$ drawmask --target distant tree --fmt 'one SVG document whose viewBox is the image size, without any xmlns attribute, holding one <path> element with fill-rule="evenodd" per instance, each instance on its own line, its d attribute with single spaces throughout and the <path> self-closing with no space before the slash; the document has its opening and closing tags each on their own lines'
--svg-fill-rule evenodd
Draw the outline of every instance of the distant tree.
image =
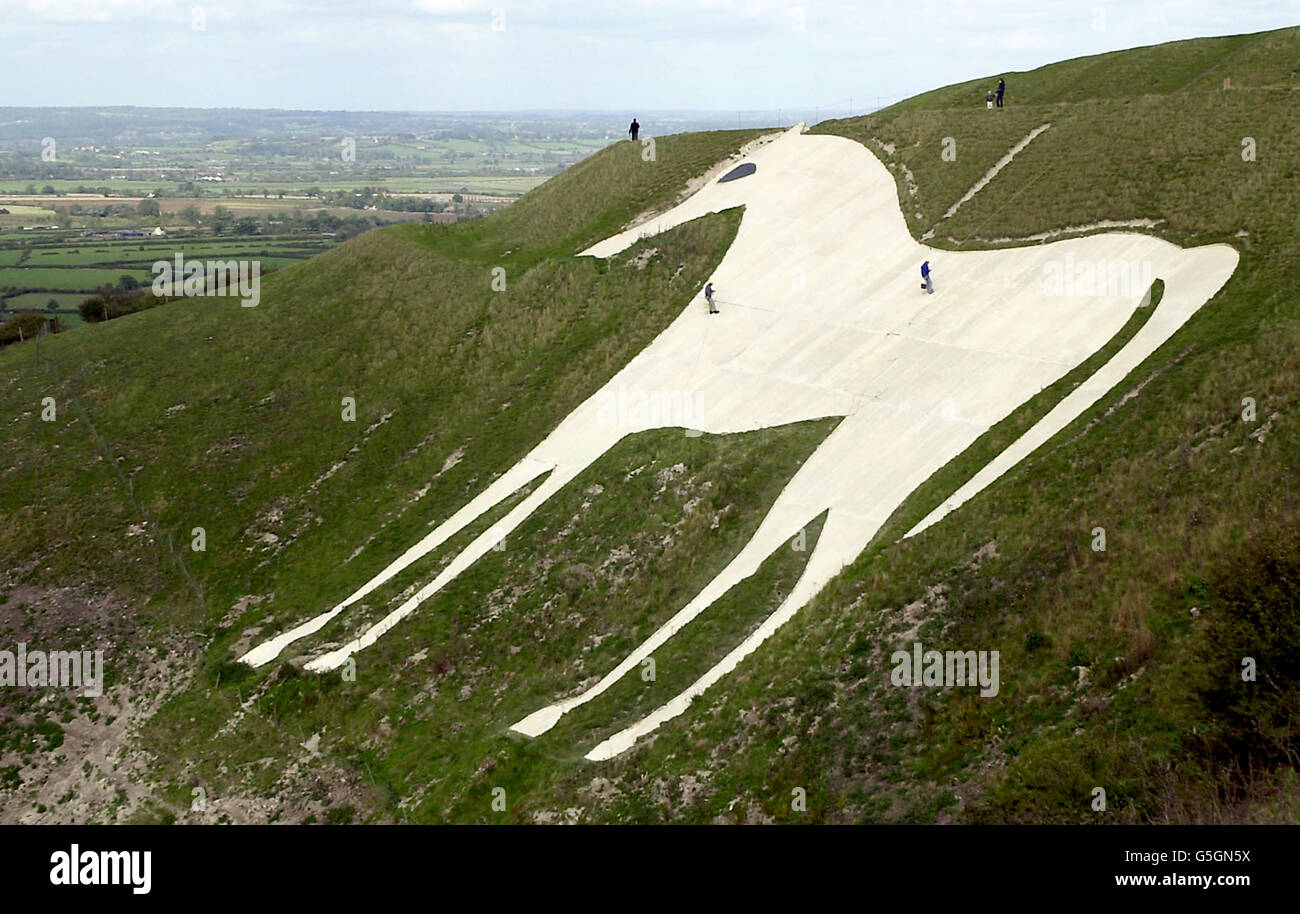
<svg viewBox="0 0 1300 914">
<path fill-rule="evenodd" d="M 53 185 L 47 184 L 41 189 L 41 194 L 48 195 L 55 195 L 57 192 Z"/>
<path fill-rule="evenodd" d="M 184 207 L 179 211 L 179 215 L 182 220 L 193 226 L 197 226 L 202 221 L 200 211 L 197 206 L 190 204 Z"/>
<path fill-rule="evenodd" d="M 146 290 L 139 288 L 136 282 L 137 288 L 129 289 L 103 286 L 93 295 L 80 303 L 77 309 L 86 323 L 96 323 L 116 318 L 120 316 L 164 304 L 165 299 L 151 294 Z"/>
<path fill-rule="evenodd" d="M 0 346 L 16 343 L 40 335 L 47 324 L 47 319 L 38 313 L 18 313 L 0 326 Z"/>
<path fill-rule="evenodd" d="M 141 200 L 137 206 L 137 211 L 141 216 L 152 217 L 158 217 L 161 213 L 160 204 L 154 199 L 146 198 Z"/>
<path fill-rule="evenodd" d="M 57 300 L 52 298 L 48 300 L 46 308 L 48 312 L 55 312 L 59 309 L 59 304 Z"/>
<path fill-rule="evenodd" d="M 251 235 L 259 232 L 259 225 L 257 219 L 250 216 L 246 216 L 237 220 L 234 226 L 234 233 L 237 235 Z"/>
<path fill-rule="evenodd" d="M 130 275 L 124 275 L 119 277 L 118 286 L 120 290 L 128 292 L 133 291 L 139 288 L 140 284 L 136 278 Z"/>
<path fill-rule="evenodd" d="M 110 310 L 113 293 L 112 287 L 106 286 L 100 288 L 95 295 L 88 297 L 78 305 L 78 311 L 85 322 L 92 323 L 108 320 L 118 315 Z"/>
<path fill-rule="evenodd" d="M 221 204 L 215 207 L 210 221 L 214 234 L 220 235 L 229 232 L 234 222 L 234 218 L 229 209 Z"/>
</svg>

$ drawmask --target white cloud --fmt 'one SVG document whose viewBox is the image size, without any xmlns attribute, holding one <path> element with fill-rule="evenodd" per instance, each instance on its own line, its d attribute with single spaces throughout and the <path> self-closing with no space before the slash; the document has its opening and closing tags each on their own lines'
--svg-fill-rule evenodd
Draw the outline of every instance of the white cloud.
<svg viewBox="0 0 1300 914">
<path fill-rule="evenodd" d="M 1207 34 L 1226 34 L 1297 24 L 1300 0 L 877 0 L 619 0 L 197 0 L 26 0 L 0 7 L 7 40 L 8 104 L 186 104 L 331 108 L 657 108 L 770 109 L 887 100 L 948 83 L 1103 51 Z M 167 80 L 142 82 L 130 67 L 108 68 L 88 54 L 62 54 L 59 67 L 48 67 L 50 50 L 83 48 L 134 41 L 139 60 L 166 67 Z M 492 10 L 506 9 L 506 30 L 492 30 Z M 207 16 L 203 33 L 190 28 L 195 6 Z M 1103 30 L 1093 28 L 1096 8 L 1105 13 Z"/>
<path fill-rule="evenodd" d="M 165 12 L 174 12 L 184 5 L 178 0 L 27 0 L 26 9 L 34 18 L 62 22 L 104 22 L 155 16 Z"/>
</svg>

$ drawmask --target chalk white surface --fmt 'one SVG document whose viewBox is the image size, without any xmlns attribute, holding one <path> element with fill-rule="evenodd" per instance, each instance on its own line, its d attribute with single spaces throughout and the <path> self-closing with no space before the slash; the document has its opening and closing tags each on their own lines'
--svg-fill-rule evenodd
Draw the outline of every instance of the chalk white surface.
<svg viewBox="0 0 1300 914">
<path fill-rule="evenodd" d="M 682 711 L 785 623 L 862 550 L 908 494 L 992 426 L 1103 346 L 1128 321 L 1152 277 L 1166 280 L 1165 296 L 1147 323 L 1117 355 L 910 533 L 919 532 L 981 490 L 1089 407 L 1166 340 L 1227 281 L 1238 261 L 1236 250 L 1223 244 L 1187 250 L 1146 235 L 1116 232 L 1008 250 L 954 253 L 926 247 L 910 237 L 889 172 L 865 147 L 841 137 L 804 135 L 798 126 L 742 158 L 757 165 L 757 173 L 722 185 L 713 180 L 666 214 L 597 244 L 583 253 L 608 259 L 645 236 L 733 206 L 746 207 L 736 238 L 712 277 L 721 314 L 708 315 L 701 289 L 673 323 L 598 392 L 576 409 L 521 462 L 445 523 L 331 611 L 251 650 L 244 661 L 265 664 L 298 638 L 311 633 L 524 484 L 550 469 L 550 476 L 517 507 L 466 548 L 436 579 L 358 638 L 310 662 L 308 670 L 330 670 L 372 643 L 511 531 L 548 498 L 624 436 L 651 428 L 680 425 L 711 433 L 734 433 L 834 415 L 845 418 L 789 481 L 749 542 L 700 593 L 593 687 L 533 713 L 512 728 L 533 737 L 547 731 L 567 711 L 600 695 L 824 511 L 829 516 L 802 576 L 781 606 L 747 639 L 672 701 L 596 746 L 587 758 L 610 758 Z M 1058 270 L 1084 265 L 1129 267 L 1147 281 L 1112 294 L 1103 278 L 1099 294 L 1050 294 L 1045 282 Z M 921 291 L 919 267 L 928 258 L 936 277 L 934 295 Z M 636 303 L 624 304 L 626 319 L 637 320 Z M 635 408 L 657 400 L 672 410 Z"/>
</svg>

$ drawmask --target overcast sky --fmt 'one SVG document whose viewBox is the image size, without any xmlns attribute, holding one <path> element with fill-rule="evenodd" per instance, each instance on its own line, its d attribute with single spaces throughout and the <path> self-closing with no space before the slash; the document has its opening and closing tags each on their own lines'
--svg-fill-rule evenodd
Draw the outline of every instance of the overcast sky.
<svg viewBox="0 0 1300 914">
<path fill-rule="evenodd" d="M 485 110 L 558 109 L 641 111 L 674 109 L 755 110 L 845 106 L 851 96 L 857 109 L 941 85 L 1002 71 L 1023 70 L 1056 60 L 1182 38 L 1241 33 L 1300 24 L 1300 0 L 892 0 L 888 2 L 770 2 L 766 0 L 582 0 L 547 2 L 486 0 L 0 0 L 0 44 L 5 50 L 0 106 L 113 105 L 379 110 Z"/>
</svg>

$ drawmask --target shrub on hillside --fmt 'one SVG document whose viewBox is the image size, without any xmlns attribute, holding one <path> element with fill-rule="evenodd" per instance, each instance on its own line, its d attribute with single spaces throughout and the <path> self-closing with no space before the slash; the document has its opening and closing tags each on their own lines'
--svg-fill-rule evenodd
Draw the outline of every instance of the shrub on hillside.
<svg viewBox="0 0 1300 914">
<path fill-rule="evenodd" d="M 148 290 L 125 288 L 106 286 L 77 306 L 82 318 L 88 323 L 97 323 L 153 307 L 163 303 L 165 299 L 151 294 Z"/>
<path fill-rule="evenodd" d="M 0 347 L 38 336 L 49 323 L 49 318 L 37 313 L 21 313 L 13 316 L 0 326 Z"/>
<path fill-rule="evenodd" d="M 1291 533 L 1257 539 L 1219 575 L 1211 588 L 1212 598 L 1206 613 L 1204 662 L 1195 689 L 1210 718 L 1211 732 L 1203 735 L 1208 753 L 1243 772 L 1300 764 L 1300 538 Z"/>
</svg>

